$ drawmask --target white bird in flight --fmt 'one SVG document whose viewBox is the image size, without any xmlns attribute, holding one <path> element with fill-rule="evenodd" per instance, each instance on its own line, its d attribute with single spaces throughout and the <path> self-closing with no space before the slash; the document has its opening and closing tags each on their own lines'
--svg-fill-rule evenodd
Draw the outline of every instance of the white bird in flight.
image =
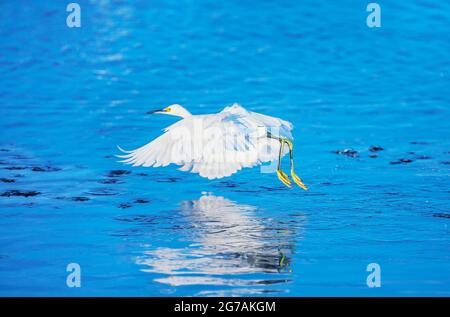
<svg viewBox="0 0 450 317">
<path fill-rule="evenodd" d="M 166 166 L 170 164 L 181 165 L 180 170 L 197 173 L 202 177 L 213 179 L 227 177 L 246 167 L 253 167 L 262 163 L 278 161 L 276 172 L 278 177 L 286 186 L 291 187 L 292 183 L 288 175 L 281 170 L 281 158 L 288 153 L 290 154 L 290 173 L 293 181 L 302 188 L 308 190 L 306 186 L 294 171 L 292 126 L 290 122 L 277 118 L 249 111 L 237 104 L 226 107 L 220 112 L 215 114 L 193 115 L 181 105 L 174 104 L 162 109 L 148 112 L 148 114 L 163 114 L 181 117 L 182 119 L 163 130 L 163 134 L 144 146 L 128 152 L 118 147 L 126 155 L 117 155 L 124 160 L 120 161 L 134 166 L 155 167 Z"/>
</svg>

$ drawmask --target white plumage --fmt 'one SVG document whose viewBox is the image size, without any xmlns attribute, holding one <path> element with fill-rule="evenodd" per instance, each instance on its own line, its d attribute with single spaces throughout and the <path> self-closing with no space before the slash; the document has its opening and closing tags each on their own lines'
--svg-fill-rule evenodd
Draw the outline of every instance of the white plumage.
<svg viewBox="0 0 450 317">
<path fill-rule="evenodd" d="M 280 145 L 278 140 L 267 136 L 267 131 L 277 137 L 292 139 L 291 131 L 293 127 L 290 122 L 277 118 L 249 111 L 236 103 L 215 114 L 193 115 L 179 105 L 173 105 L 155 112 L 179 116 L 183 119 L 164 129 L 164 134 L 147 144 L 132 151 L 121 150 L 127 154 L 118 157 L 124 158 L 121 162 L 135 166 L 154 167 L 166 166 L 170 164 L 181 165 L 180 171 L 190 171 L 208 179 L 222 178 L 229 176 L 243 168 L 256 166 L 264 162 L 274 161 L 278 160 Z M 289 152 L 287 146 L 283 151 L 282 156 Z"/>
</svg>

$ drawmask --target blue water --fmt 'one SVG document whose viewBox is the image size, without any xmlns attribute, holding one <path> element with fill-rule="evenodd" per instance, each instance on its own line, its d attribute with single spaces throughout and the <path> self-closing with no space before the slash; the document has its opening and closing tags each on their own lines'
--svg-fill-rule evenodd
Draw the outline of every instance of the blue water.
<svg viewBox="0 0 450 317">
<path fill-rule="evenodd" d="M 231 1 L 80 1 L 82 28 L 66 27 L 66 1 L 42 1 L 0 1 L 0 296 L 69 296 L 160 296 L 269 295 L 273 296 L 354 295 L 378 296 L 387 295 L 450 295 L 450 189 L 449 91 L 450 85 L 450 4 L 446 1 L 378 1 L 382 9 L 382 28 L 367 28 L 365 1 Z M 143 115 L 146 111 L 178 102 L 195 114 L 216 112 L 236 101 L 248 109 L 292 121 L 298 173 L 311 190 L 287 189 L 274 174 L 264 174 L 257 168 L 244 170 L 228 178 L 211 181 L 170 168 L 135 168 L 116 163 L 117 145 L 130 149 L 146 144 L 177 119 L 173 117 Z M 81 267 L 81 288 L 66 287 L 66 265 L 77 262 Z M 367 287 L 367 264 L 374 262 L 381 266 L 381 288 Z"/>
</svg>

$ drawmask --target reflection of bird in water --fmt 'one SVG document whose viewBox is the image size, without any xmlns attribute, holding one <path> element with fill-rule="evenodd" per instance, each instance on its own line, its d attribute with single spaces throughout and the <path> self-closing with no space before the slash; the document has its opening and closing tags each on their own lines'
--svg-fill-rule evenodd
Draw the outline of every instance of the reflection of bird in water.
<svg viewBox="0 0 450 317">
<path fill-rule="evenodd" d="M 300 224 L 293 221 L 284 223 L 273 219 L 256 217 L 256 207 L 248 205 L 240 205 L 225 198 L 209 195 L 205 195 L 196 200 L 182 202 L 181 213 L 196 227 L 189 232 L 188 240 L 194 242 L 187 248 L 168 248 L 160 247 L 154 250 L 145 252 L 145 255 L 138 258 L 136 263 L 149 266 L 145 271 L 170 275 L 165 278 L 158 279 L 159 282 L 175 285 L 201 284 L 222 285 L 234 285 L 263 284 L 274 283 L 274 280 L 252 281 L 241 279 L 224 279 L 223 275 L 235 275 L 253 273 L 285 273 L 290 271 L 290 260 L 295 242 L 296 230 Z"/>
<path fill-rule="evenodd" d="M 166 166 L 170 164 L 180 165 L 182 171 L 190 171 L 208 179 L 222 178 L 229 176 L 246 167 L 253 167 L 264 162 L 278 161 L 277 172 L 278 177 L 286 186 L 291 187 L 291 181 L 288 175 L 281 170 L 281 159 L 285 154 L 290 153 L 290 170 L 292 179 L 297 185 L 306 190 L 306 186 L 294 171 L 292 126 L 290 122 L 277 118 L 249 111 L 237 104 L 224 108 L 219 114 L 193 115 L 180 105 L 176 104 L 159 110 L 149 112 L 181 117 L 182 119 L 164 130 L 165 133 L 151 142 L 133 151 L 124 151 L 125 155 L 117 156 L 124 159 L 122 162 L 136 166 L 153 167 Z"/>
</svg>

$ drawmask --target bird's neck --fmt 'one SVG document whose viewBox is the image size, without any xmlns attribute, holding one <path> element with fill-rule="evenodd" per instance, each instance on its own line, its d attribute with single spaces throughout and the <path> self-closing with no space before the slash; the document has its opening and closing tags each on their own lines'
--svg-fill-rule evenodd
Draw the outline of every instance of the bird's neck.
<svg viewBox="0 0 450 317">
<path fill-rule="evenodd" d="M 181 112 L 179 114 L 180 117 L 185 118 L 191 117 L 192 115 L 189 111 L 183 108 Z"/>
</svg>

